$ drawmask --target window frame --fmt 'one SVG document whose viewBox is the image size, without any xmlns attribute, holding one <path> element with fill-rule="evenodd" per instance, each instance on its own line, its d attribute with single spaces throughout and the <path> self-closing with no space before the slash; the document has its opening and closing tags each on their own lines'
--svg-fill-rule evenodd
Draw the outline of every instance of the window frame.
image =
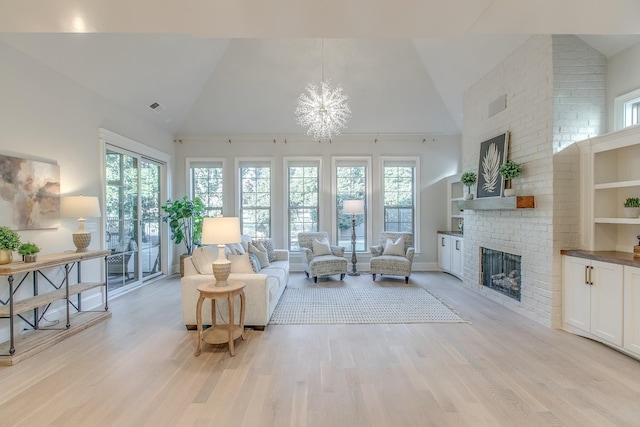
<svg viewBox="0 0 640 427">
<path fill-rule="evenodd" d="M 332 156 L 331 161 L 331 234 L 331 240 L 337 245 L 339 240 L 337 195 L 337 167 L 342 166 L 364 166 L 366 170 L 364 200 L 364 219 L 365 224 L 364 247 L 362 251 L 356 250 L 356 253 L 369 253 L 368 249 L 372 241 L 372 217 L 369 212 L 373 190 L 372 183 L 372 156 Z M 351 244 L 345 248 L 347 252 L 351 252 Z"/>
<path fill-rule="evenodd" d="M 236 199 L 236 210 L 240 223 L 241 234 L 245 234 L 244 229 L 242 198 L 242 183 L 241 168 L 246 167 L 268 167 L 270 170 L 269 197 L 269 236 L 265 236 L 265 238 L 273 238 L 274 225 L 273 220 L 274 176 L 274 167 L 275 159 L 272 157 L 237 157 L 235 160 L 235 181 L 236 189 L 235 193 Z"/>
<path fill-rule="evenodd" d="M 640 88 L 639 88 L 614 98 L 614 131 L 620 130 L 633 125 L 626 125 L 627 105 L 631 103 L 631 104 L 640 103 Z"/>
<path fill-rule="evenodd" d="M 379 213 L 381 220 L 381 224 L 384 229 L 385 222 L 385 212 L 384 195 L 385 191 L 384 184 L 384 170 L 385 166 L 394 164 L 411 164 L 414 168 L 413 209 L 414 207 L 413 220 L 413 228 L 414 246 L 416 254 L 420 252 L 419 242 L 420 242 L 420 192 L 420 156 L 381 156 L 379 166 L 380 170 L 378 183 L 379 187 L 380 197 Z M 387 231 L 382 228 L 382 232 Z"/>
<path fill-rule="evenodd" d="M 287 222 L 284 232 L 284 238 L 290 251 L 295 251 L 291 245 L 292 240 L 291 229 L 291 216 L 289 170 L 292 167 L 316 167 L 318 171 L 317 178 L 317 224 L 317 229 L 314 231 L 319 231 L 321 226 L 321 212 L 323 188 L 322 169 L 322 157 L 284 157 L 283 162 L 283 178 L 284 192 L 283 203 L 287 218 Z"/>
<path fill-rule="evenodd" d="M 194 188 L 192 169 L 195 167 L 216 167 L 217 164 L 220 164 L 222 169 L 222 196 L 221 194 L 222 201 L 221 216 L 227 216 L 228 208 L 229 204 L 227 198 L 228 191 L 227 168 L 227 162 L 226 158 L 214 157 L 208 157 L 196 158 L 190 157 L 186 159 L 186 181 L 188 184 L 188 193 L 191 199 L 195 198 L 194 194 L 195 186 Z"/>
</svg>

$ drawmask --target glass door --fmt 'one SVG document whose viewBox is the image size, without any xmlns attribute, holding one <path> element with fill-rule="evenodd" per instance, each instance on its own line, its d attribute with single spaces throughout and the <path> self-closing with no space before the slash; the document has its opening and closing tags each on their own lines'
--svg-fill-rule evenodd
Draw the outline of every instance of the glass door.
<svg viewBox="0 0 640 427">
<path fill-rule="evenodd" d="M 105 159 L 106 171 L 105 190 L 106 202 L 105 235 L 106 249 L 112 252 L 108 259 L 108 282 L 110 291 L 126 287 L 144 280 L 161 274 L 160 191 L 161 164 L 115 147 L 107 146 Z"/>
</svg>

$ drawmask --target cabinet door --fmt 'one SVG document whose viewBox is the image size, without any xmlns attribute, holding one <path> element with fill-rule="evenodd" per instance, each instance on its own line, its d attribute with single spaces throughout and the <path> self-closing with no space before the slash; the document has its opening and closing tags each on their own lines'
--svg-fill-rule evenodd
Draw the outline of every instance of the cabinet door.
<svg viewBox="0 0 640 427">
<path fill-rule="evenodd" d="M 448 235 L 438 234 L 438 263 L 440 269 L 448 272 L 451 268 L 451 236 Z"/>
<path fill-rule="evenodd" d="M 462 277 L 463 271 L 463 239 L 458 237 L 451 237 L 451 273 L 459 277 Z"/>
<path fill-rule="evenodd" d="M 591 332 L 598 337 L 618 346 L 622 346 L 623 324 L 623 267 L 620 265 L 596 261 L 592 261 L 591 280 L 592 284 L 591 289 Z"/>
<path fill-rule="evenodd" d="M 563 256 L 563 320 L 564 324 L 570 325 L 588 332 L 590 331 L 591 303 L 591 287 L 588 282 L 588 269 L 590 266 L 590 261 L 585 259 L 567 256 Z"/>
<path fill-rule="evenodd" d="M 624 348 L 637 354 L 640 356 L 640 268 L 625 266 L 624 269 L 624 335 L 623 344 Z"/>
</svg>

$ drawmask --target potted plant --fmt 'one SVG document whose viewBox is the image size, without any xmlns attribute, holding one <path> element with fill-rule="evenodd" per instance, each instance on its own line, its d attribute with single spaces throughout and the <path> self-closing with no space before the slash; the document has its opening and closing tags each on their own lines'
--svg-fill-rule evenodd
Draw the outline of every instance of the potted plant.
<svg viewBox="0 0 640 427">
<path fill-rule="evenodd" d="M 477 174 L 474 172 L 466 172 L 462 174 L 461 179 L 462 184 L 466 186 L 468 188 L 468 192 L 465 196 L 465 199 L 468 200 L 473 199 L 473 195 L 471 192 L 471 188 L 477 181 Z"/>
<path fill-rule="evenodd" d="M 522 165 L 510 160 L 505 163 L 501 165 L 499 169 L 499 173 L 505 181 L 505 185 L 504 196 L 506 197 L 515 196 L 515 190 L 511 188 L 511 180 L 516 178 L 520 176 L 522 172 Z"/>
<path fill-rule="evenodd" d="M 183 198 L 175 201 L 168 200 L 162 208 L 167 214 L 161 219 L 168 224 L 170 229 L 170 238 L 177 244 L 184 243 L 186 251 L 181 257 L 180 267 L 181 277 L 183 274 L 183 259 L 187 256 L 191 256 L 196 246 L 200 245 L 203 217 L 205 206 L 201 199 L 198 197 L 190 201 L 186 195 Z"/>
<path fill-rule="evenodd" d="M 5 226 L 0 226 L 0 264 L 7 264 L 12 262 L 13 258 L 13 252 L 21 245 L 20 239 L 17 233 L 9 228 Z"/>
<path fill-rule="evenodd" d="M 638 218 L 640 215 L 640 198 L 636 197 L 628 197 L 624 203 L 624 213 L 626 217 L 631 218 Z"/>
<path fill-rule="evenodd" d="M 23 256 L 23 261 L 27 263 L 31 262 L 35 262 L 37 259 L 37 255 L 40 251 L 40 248 L 36 244 L 31 242 L 21 244 L 18 248 L 18 252 Z"/>
</svg>

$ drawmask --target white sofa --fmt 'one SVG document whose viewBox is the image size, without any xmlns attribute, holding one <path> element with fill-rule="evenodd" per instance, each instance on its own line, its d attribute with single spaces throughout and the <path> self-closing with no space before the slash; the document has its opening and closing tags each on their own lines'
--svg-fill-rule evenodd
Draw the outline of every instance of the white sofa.
<svg viewBox="0 0 640 427">
<path fill-rule="evenodd" d="M 274 249 L 276 260 L 269 266 L 261 269 L 259 273 L 231 273 L 228 280 L 242 280 L 245 284 L 245 317 L 244 322 L 246 326 L 258 329 L 264 329 L 268 323 L 275 307 L 284 291 L 289 278 L 289 251 L 280 249 Z M 197 324 L 196 315 L 196 307 L 199 294 L 197 288 L 200 284 L 212 283 L 216 280 L 212 274 L 201 274 L 200 270 L 204 271 L 208 269 L 198 267 L 197 263 L 204 264 L 203 256 L 210 258 L 205 262 L 211 262 L 217 258 L 217 247 L 206 247 L 194 257 L 184 258 L 184 275 L 181 279 L 183 322 L 188 329 L 195 329 Z M 211 322 L 211 303 L 207 299 L 202 307 L 202 323 L 208 326 Z M 226 304 L 218 300 L 217 308 L 218 316 L 217 323 L 221 323 L 220 315 L 224 321 L 228 321 L 228 310 Z M 239 298 L 235 298 L 235 306 L 236 322 L 239 322 L 240 305 Z"/>
</svg>

